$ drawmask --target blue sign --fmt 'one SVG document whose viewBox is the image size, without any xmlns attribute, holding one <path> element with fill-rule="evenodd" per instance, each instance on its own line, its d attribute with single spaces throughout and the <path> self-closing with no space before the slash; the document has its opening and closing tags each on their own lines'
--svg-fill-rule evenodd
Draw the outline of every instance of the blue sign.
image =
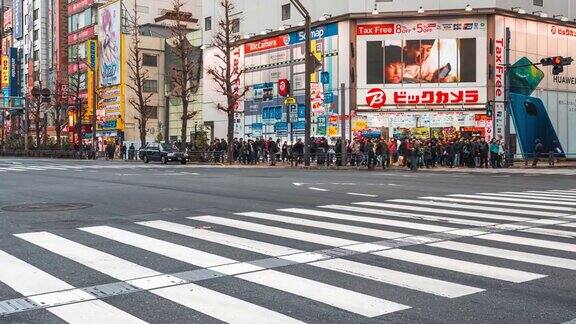
<svg viewBox="0 0 576 324">
<path fill-rule="evenodd" d="M 18 49 L 13 47 L 12 46 L 9 50 L 10 73 L 9 87 L 10 91 L 10 96 L 20 96 L 20 88 L 18 82 L 18 67 L 19 63 L 18 56 Z"/>
<path fill-rule="evenodd" d="M 275 106 L 273 107 L 266 107 L 262 108 L 262 119 L 266 121 L 281 120 L 282 120 L 283 114 L 283 106 Z"/>
<path fill-rule="evenodd" d="M 321 83 L 326 85 L 330 83 L 330 73 L 326 71 L 322 71 L 320 75 Z"/>
<path fill-rule="evenodd" d="M 334 23 L 314 28 L 311 31 L 312 39 L 315 40 L 338 35 L 338 23 Z M 294 32 L 289 34 L 289 40 L 287 45 L 292 45 L 304 42 L 306 39 L 306 35 L 304 31 Z"/>
<path fill-rule="evenodd" d="M 292 129 L 295 130 L 304 130 L 305 128 L 305 122 L 303 121 L 300 121 L 292 123 Z"/>
<path fill-rule="evenodd" d="M 306 113 L 306 109 L 305 105 L 298 104 L 298 120 L 305 119 Z"/>
<path fill-rule="evenodd" d="M 261 123 L 253 123 L 252 126 L 252 136 L 261 136 L 263 132 L 263 124 Z"/>
<path fill-rule="evenodd" d="M 10 104 L 10 98 L 9 100 L 10 94 L 10 88 L 7 87 L 2 89 L 3 101 L 3 107 L 8 107 Z"/>
<path fill-rule="evenodd" d="M 279 122 L 275 124 L 275 131 L 277 136 L 286 136 L 288 133 L 288 123 L 286 122 Z"/>
<path fill-rule="evenodd" d="M 13 37 L 16 39 L 21 39 L 23 36 L 23 0 L 13 0 Z"/>
<path fill-rule="evenodd" d="M 324 103 L 329 104 L 333 103 L 334 99 L 334 96 L 332 92 L 328 92 L 324 93 Z"/>
</svg>

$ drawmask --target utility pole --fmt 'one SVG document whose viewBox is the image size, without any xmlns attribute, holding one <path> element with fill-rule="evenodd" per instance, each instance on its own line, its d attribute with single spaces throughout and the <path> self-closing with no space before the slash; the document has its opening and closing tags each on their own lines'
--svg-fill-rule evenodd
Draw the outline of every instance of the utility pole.
<svg viewBox="0 0 576 324">
<path fill-rule="evenodd" d="M 311 16 L 305 7 L 301 4 L 300 0 L 290 0 L 290 1 L 304 18 L 305 22 L 304 30 L 305 34 L 305 104 L 305 135 L 304 158 L 305 166 L 310 166 L 310 155 L 311 133 L 311 82 L 312 70 L 311 39 Z"/>
<path fill-rule="evenodd" d="M 346 100 L 345 93 L 346 91 L 344 82 L 342 83 L 340 88 L 341 108 L 340 124 L 341 130 L 341 154 L 342 166 L 346 165 L 347 158 L 347 154 L 346 131 Z"/>
<path fill-rule="evenodd" d="M 511 35 L 510 28 L 506 28 L 505 33 L 505 67 L 504 80 L 505 84 L 504 99 L 504 126 L 505 148 L 504 167 L 510 167 L 514 156 L 515 152 L 511 152 L 512 140 L 511 142 L 510 109 L 510 102 L 509 98 L 510 86 L 510 80 L 509 76 L 510 70 L 510 51 Z"/>
</svg>

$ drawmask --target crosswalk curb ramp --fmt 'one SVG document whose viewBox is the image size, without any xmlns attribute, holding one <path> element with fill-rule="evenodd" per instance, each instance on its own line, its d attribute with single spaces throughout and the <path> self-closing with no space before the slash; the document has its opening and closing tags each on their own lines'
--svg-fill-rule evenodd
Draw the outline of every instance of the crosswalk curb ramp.
<svg viewBox="0 0 576 324">
<path fill-rule="evenodd" d="M 299 323 L 307 321 L 299 311 L 249 298 L 226 286 L 215 287 L 206 283 L 226 278 L 247 291 L 254 289 L 267 291 L 271 295 L 286 296 L 320 316 L 332 309 L 347 315 L 354 321 L 370 318 L 384 319 L 391 314 L 401 314 L 421 305 L 419 301 L 431 298 L 458 300 L 493 290 L 502 285 L 521 287 L 554 275 L 556 270 L 576 272 L 576 189 L 564 190 L 461 194 L 380 201 L 360 201 L 347 205 L 327 205 L 310 208 L 291 207 L 270 211 L 249 211 L 226 215 L 198 215 L 170 221 L 154 220 L 139 222 L 120 227 L 105 225 L 76 228 L 73 236 L 42 231 L 14 234 L 22 250 L 31 249 L 50 255 L 50 259 L 71 262 L 86 270 L 86 275 L 97 273 L 111 279 L 107 283 L 77 287 L 68 282 L 66 274 L 46 269 L 23 252 L 15 254 L 0 249 L 0 288 L 10 288 L 18 297 L 0 301 L 0 321 L 19 313 L 44 310 L 68 323 L 145 323 L 146 319 L 108 300 L 122 294 L 128 302 L 135 293 L 143 293 L 214 319 L 231 323 Z M 162 272 L 154 257 L 177 262 L 185 267 L 184 272 Z M 361 290 L 347 281 L 368 282 L 379 289 Z M 339 283 L 325 277 L 328 272 L 346 279 Z M 221 247 L 237 252 L 222 254 Z M 412 298 L 403 298 L 396 294 L 409 294 Z M 315 269 L 309 273 L 297 269 Z M 145 258 L 125 257 L 134 254 Z M 528 272 L 527 264 L 535 266 Z"/>
</svg>

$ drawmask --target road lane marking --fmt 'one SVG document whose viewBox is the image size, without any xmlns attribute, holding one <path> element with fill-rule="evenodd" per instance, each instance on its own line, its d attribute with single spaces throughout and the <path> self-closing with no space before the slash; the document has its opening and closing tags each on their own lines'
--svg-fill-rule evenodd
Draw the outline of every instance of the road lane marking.
<svg viewBox="0 0 576 324">
<path fill-rule="evenodd" d="M 296 322 L 295 320 L 287 316 L 224 294 L 191 283 L 183 284 L 181 279 L 160 273 L 114 256 L 46 232 L 17 234 L 16 236 L 50 251 L 79 263 L 90 268 L 143 289 L 162 297 L 220 320 L 233 323 L 260 322 L 285 323 Z M 162 277 L 168 278 L 165 280 L 146 281 L 147 277 L 155 278 Z M 164 288 L 170 281 L 178 285 Z"/>
<path fill-rule="evenodd" d="M 1 250 L 0 251 L 0 281 L 18 292 L 37 304 L 45 307 L 52 306 L 46 310 L 67 322 L 80 324 L 89 323 L 95 324 L 116 322 L 129 323 L 145 323 L 145 322 L 119 309 L 99 300 L 94 296 L 75 287 L 17 258 Z M 65 303 L 81 300 L 82 301 L 69 304 Z M 60 306 L 54 306 L 59 304 L 67 304 Z"/>
</svg>

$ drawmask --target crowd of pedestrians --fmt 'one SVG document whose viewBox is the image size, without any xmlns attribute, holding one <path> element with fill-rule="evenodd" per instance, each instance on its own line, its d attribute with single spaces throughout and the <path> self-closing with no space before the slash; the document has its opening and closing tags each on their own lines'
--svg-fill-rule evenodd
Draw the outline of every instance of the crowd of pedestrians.
<svg viewBox="0 0 576 324">
<path fill-rule="evenodd" d="M 343 161 L 342 143 L 339 139 L 332 146 L 325 137 L 311 138 L 310 156 L 312 161 L 320 165 L 347 165 L 370 168 L 387 168 L 391 166 L 405 167 L 410 169 L 444 167 L 451 168 L 457 167 L 482 168 L 501 168 L 504 164 L 505 149 L 502 141 L 494 139 L 489 143 L 483 138 L 438 139 L 434 138 L 424 140 L 407 138 L 403 139 L 392 138 L 388 140 L 381 139 L 357 138 L 345 144 L 347 161 Z M 279 139 L 249 139 L 235 138 L 232 144 L 233 162 L 244 164 L 268 163 L 274 165 L 278 162 L 288 162 L 295 165 L 303 163 L 304 149 L 303 139 L 299 139 L 292 145 Z M 229 144 L 225 140 L 215 139 L 208 148 L 214 162 L 224 162 Z"/>
</svg>

